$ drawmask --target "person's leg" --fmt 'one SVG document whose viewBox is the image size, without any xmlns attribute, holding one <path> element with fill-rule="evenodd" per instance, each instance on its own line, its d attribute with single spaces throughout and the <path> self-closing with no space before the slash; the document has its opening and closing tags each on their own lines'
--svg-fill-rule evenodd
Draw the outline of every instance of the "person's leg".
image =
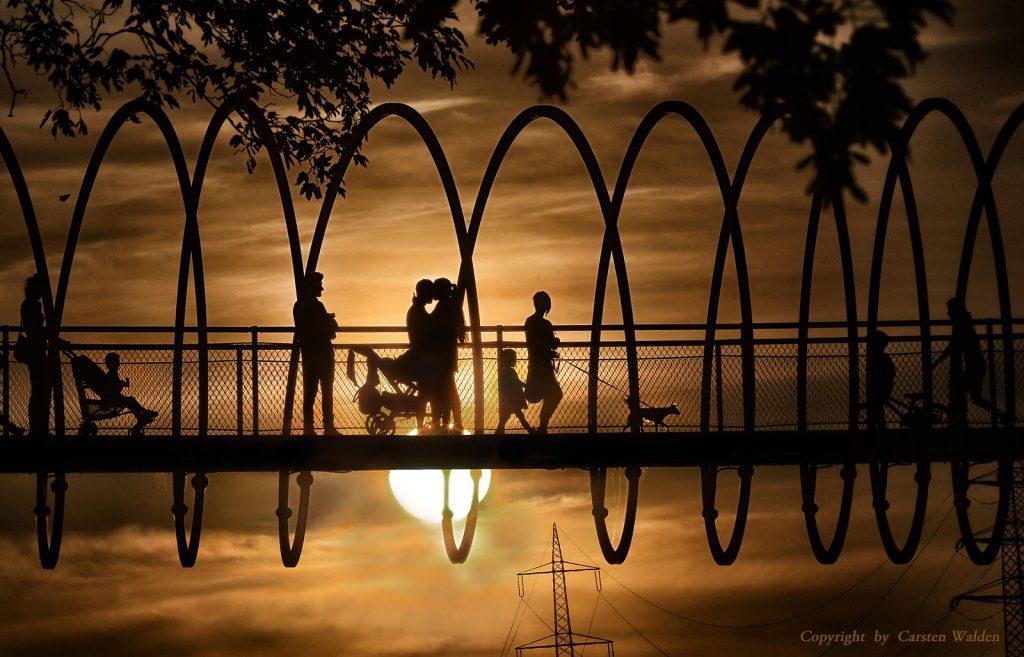
<svg viewBox="0 0 1024 657">
<path fill-rule="evenodd" d="M 463 427 L 463 420 L 461 406 L 461 402 L 455 378 L 454 371 L 449 378 L 449 387 L 448 400 L 454 426 L 461 431 Z"/>
<path fill-rule="evenodd" d="M 551 374 L 551 385 L 545 396 L 540 413 L 539 426 L 538 428 L 540 432 L 547 433 L 549 421 L 563 397 L 562 391 L 554 377 L 553 371 Z"/>
<path fill-rule="evenodd" d="M 533 432 L 533 428 L 526 419 L 525 415 L 521 409 L 516 409 L 513 413 L 520 423 L 523 429 L 529 432 Z"/>
<path fill-rule="evenodd" d="M 334 426 L 333 402 L 334 365 L 333 358 L 329 362 L 325 363 L 318 378 L 321 389 L 321 400 L 323 419 L 324 435 L 336 435 L 337 432 Z"/>
<path fill-rule="evenodd" d="M 319 381 L 319 377 L 314 364 L 303 359 L 303 369 L 302 384 L 303 397 L 302 401 L 303 421 L 303 435 L 312 435 L 314 428 L 313 414 L 317 387 Z"/>
<path fill-rule="evenodd" d="M 499 417 L 497 426 L 495 430 L 495 435 L 503 435 L 505 432 L 506 425 L 511 416 L 511 412 L 507 409 L 501 409 L 499 412 Z"/>
</svg>

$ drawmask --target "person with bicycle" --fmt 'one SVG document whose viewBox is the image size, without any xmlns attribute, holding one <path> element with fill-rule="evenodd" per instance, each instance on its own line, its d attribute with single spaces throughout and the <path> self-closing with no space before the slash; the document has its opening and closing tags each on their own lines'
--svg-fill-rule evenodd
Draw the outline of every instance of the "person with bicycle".
<svg viewBox="0 0 1024 657">
<path fill-rule="evenodd" d="M 884 332 L 876 329 L 871 331 L 867 337 L 867 362 L 868 384 L 866 392 L 867 399 L 864 405 L 867 411 L 868 427 L 872 429 L 883 429 L 887 426 L 886 417 L 886 410 L 887 406 L 898 412 L 898 408 L 893 407 L 892 396 L 895 383 L 896 369 L 893 359 L 886 351 L 889 343 L 889 336 Z"/>
<path fill-rule="evenodd" d="M 1001 420 L 1005 420 L 1005 415 L 994 403 L 986 398 L 983 393 L 983 386 L 987 368 L 986 360 L 976 331 L 973 325 L 973 319 L 964 302 L 960 297 L 953 297 L 947 301 L 948 315 L 952 323 L 951 333 L 948 345 L 933 363 L 933 368 L 945 360 L 949 359 L 949 405 L 950 425 L 963 428 L 967 423 L 967 399 Z"/>
</svg>

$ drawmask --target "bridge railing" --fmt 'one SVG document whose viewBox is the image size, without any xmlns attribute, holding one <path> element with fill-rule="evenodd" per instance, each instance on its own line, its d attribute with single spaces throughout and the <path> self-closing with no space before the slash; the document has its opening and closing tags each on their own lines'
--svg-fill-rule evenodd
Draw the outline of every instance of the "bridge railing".
<svg viewBox="0 0 1024 657">
<path fill-rule="evenodd" d="M 289 372 L 293 356 L 291 327 L 210 327 L 205 348 L 209 386 L 208 435 L 277 435 L 283 433 Z M 671 431 L 699 431 L 705 325 L 638 325 L 636 344 L 640 400 L 652 406 L 676 405 L 680 412 L 665 419 Z M 121 376 L 130 378 L 129 393 L 161 414 L 147 431 L 152 434 L 171 433 L 174 346 L 171 327 L 63 327 L 61 331 L 74 350 L 101 364 L 107 351 L 121 354 Z M 760 323 L 753 328 L 755 427 L 766 430 L 798 429 L 798 325 L 790 323 Z M 807 346 L 806 428 L 844 430 L 849 421 L 849 345 L 843 322 L 811 323 Z M 484 433 L 493 431 L 498 421 L 497 354 L 501 348 L 516 348 L 520 378 L 526 378 L 526 351 L 521 327 L 483 326 L 481 342 L 483 397 L 475 400 L 472 345 L 461 345 L 457 378 L 465 427 L 474 429 L 475 404 L 483 403 Z M 383 356 L 396 356 L 407 348 L 403 327 L 344 327 L 337 338 L 334 389 L 335 426 L 343 433 L 366 433 L 365 420 L 352 398 L 366 376 L 365 360 L 356 358 L 356 383 L 346 378 L 345 359 L 351 345 L 370 346 Z M 552 432 L 587 431 L 591 342 L 589 325 L 556 326 L 562 341 L 557 377 L 566 395 L 551 423 Z M 711 349 L 710 429 L 743 429 L 742 349 L 737 324 L 719 324 Z M 603 326 L 598 362 L 596 400 L 598 430 L 623 430 L 628 414 L 627 346 L 619 326 Z M 891 339 L 888 351 L 895 361 L 897 373 L 894 397 L 922 390 L 920 327 L 916 322 L 882 322 Z M 26 366 L 13 360 L 12 347 L 19 327 L 4 327 L 0 359 L 0 410 L 19 426 L 26 426 L 29 384 Z M 195 328 L 189 329 L 182 356 L 181 434 L 198 432 L 200 354 Z M 988 363 L 985 390 L 1000 408 L 1005 408 L 1003 377 L 1009 374 L 997 320 L 979 320 L 977 324 Z M 78 431 L 81 415 L 68 357 L 62 357 L 63 413 L 68 434 Z M 932 371 L 934 401 L 945 404 L 949 395 L 948 360 Z M 932 326 L 932 361 L 948 345 L 948 322 L 935 321 Z M 1024 333 L 1014 333 L 1012 362 L 1017 381 L 1024 380 Z M 291 434 L 301 431 L 301 368 L 298 364 Z M 865 373 L 864 326 L 858 336 L 859 400 L 864 399 Z M 129 416 L 100 423 L 100 433 L 126 433 L 133 421 Z M 968 421 L 975 426 L 994 422 L 992 415 L 970 404 Z M 1017 386 L 1016 416 L 1022 416 L 1024 397 Z M 410 432 L 415 422 L 401 419 L 398 432 Z M 316 425 L 321 426 L 320 404 L 316 406 Z M 519 431 L 518 422 L 511 420 L 507 430 Z"/>
</svg>

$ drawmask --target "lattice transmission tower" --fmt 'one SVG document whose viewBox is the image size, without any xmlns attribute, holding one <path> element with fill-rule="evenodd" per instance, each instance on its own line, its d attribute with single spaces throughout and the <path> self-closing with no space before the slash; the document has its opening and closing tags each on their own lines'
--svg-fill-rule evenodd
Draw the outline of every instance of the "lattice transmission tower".
<svg viewBox="0 0 1024 657">
<path fill-rule="evenodd" d="M 1021 523 L 1024 519 L 1024 463 L 1018 461 L 1013 464 L 1012 494 L 1007 507 L 1007 522 L 1000 552 L 1001 577 L 981 584 L 968 591 L 953 598 L 952 607 L 962 601 L 1002 604 L 1004 622 L 1003 641 L 1006 657 L 1024 657 L 1024 534 Z M 984 535 L 992 530 L 988 529 L 978 533 Z M 981 478 L 974 483 L 987 483 Z"/>
<path fill-rule="evenodd" d="M 589 645 L 606 645 L 608 657 L 614 657 L 613 641 L 572 631 L 566 577 L 566 573 L 575 572 L 594 571 L 595 586 L 599 594 L 601 590 L 600 568 L 563 560 L 558 534 L 557 525 L 552 524 L 551 561 L 517 574 L 519 595 L 525 597 L 524 577 L 529 576 L 550 574 L 552 579 L 553 613 L 553 633 L 516 647 L 516 657 L 522 657 L 523 651 L 541 649 L 554 649 L 554 657 L 574 657 L 579 654 L 577 647 Z"/>
</svg>

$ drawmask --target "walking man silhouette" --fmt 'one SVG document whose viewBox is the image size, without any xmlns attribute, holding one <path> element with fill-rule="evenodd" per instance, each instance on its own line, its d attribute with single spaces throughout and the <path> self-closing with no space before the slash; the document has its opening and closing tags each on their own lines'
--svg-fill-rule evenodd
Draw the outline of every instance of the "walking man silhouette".
<svg viewBox="0 0 1024 657">
<path fill-rule="evenodd" d="M 556 350 L 560 342 L 554 333 L 552 323 L 544 317 L 551 309 L 552 303 L 549 293 L 539 290 L 533 297 L 535 312 L 525 320 L 525 330 L 528 354 L 528 370 L 525 388 L 526 399 L 531 403 L 543 402 L 539 417 L 538 432 L 546 433 L 550 419 L 563 397 L 563 393 L 555 375 L 554 362 L 559 356 Z"/>
<path fill-rule="evenodd" d="M 965 427 L 967 423 L 967 401 L 968 395 L 972 402 L 1001 420 L 1005 420 L 1005 416 L 1000 409 L 983 395 L 983 385 L 987 368 L 985 357 L 977 334 L 974 328 L 972 315 L 967 309 L 963 300 L 957 296 L 947 301 L 947 311 L 952 324 L 951 336 L 947 347 L 935 361 L 933 367 L 937 366 L 945 359 L 949 358 L 949 404 L 950 424 L 955 427 Z"/>
<path fill-rule="evenodd" d="M 324 304 L 317 299 L 323 294 L 323 273 L 311 272 L 305 276 L 299 297 L 293 308 L 295 335 L 300 349 L 303 369 L 303 434 L 313 435 L 313 413 L 318 386 L 320 390 L 324 430 L 324 435 L 337 435 L 333 420 L 334 349 L 332 343 L 338 328 L 334 313 L 327 313 Z"/>
</svg>

